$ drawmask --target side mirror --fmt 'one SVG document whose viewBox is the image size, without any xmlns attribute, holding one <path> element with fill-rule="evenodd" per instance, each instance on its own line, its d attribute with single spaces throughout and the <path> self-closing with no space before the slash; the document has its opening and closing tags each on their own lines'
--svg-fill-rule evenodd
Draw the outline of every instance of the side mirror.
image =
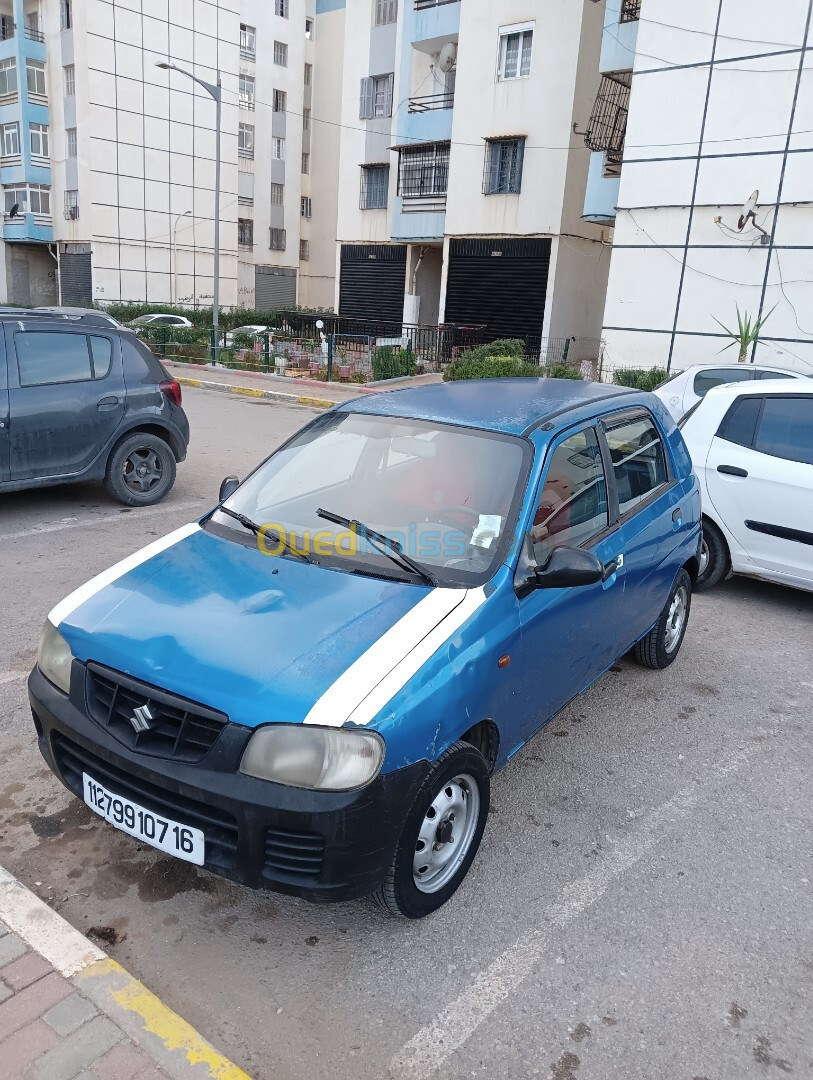
<svg viewBox="0 0 813 1080">
<path fill-rule="evenodd" d="M 219 493 L 219 502 L 221 503 L 228 499 L 237 489 L 241 483 L 236 476 L 228 476 L 221 482 Z"/>
<path fill-rule="evenodd" d="M 535 583 L 537 588 L 564 588 L 585 586 L 600 582 L 604 576 L 604 566 L 594 554 L 580 549 L 565 547 L 558 547 L 553 549 L 546 563 L 541 567 L 537 566 L 535 570 Z"/>
</svg>

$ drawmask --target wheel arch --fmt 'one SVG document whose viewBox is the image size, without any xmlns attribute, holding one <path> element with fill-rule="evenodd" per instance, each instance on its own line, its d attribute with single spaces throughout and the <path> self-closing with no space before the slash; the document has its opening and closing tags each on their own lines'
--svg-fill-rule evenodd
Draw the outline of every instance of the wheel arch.
<svg viewBox="0 0 813 1080">
<path fill-rule="evenodd" d="M 133 423 L 130 427 L 120 433 L 110 447 L 107 454 L 108 461 L 123 441 L 135 434 L 144 433 L 153 435 L 159 438 L 169 446 L 177 463 L 183 460 L 182 452 L 178 440 L 170 429 L 158 423 L 138 421 Z"/>
<path fill-rule="evenodd" d="M 493 774 L 499 754 L 500 734 L 497 724 L 490 718 L 485 718 L 459 736 L 459 740 L 469 744 L 479 751 L 485 760 L 488 768 L 489 774 Z"/>
</svg>

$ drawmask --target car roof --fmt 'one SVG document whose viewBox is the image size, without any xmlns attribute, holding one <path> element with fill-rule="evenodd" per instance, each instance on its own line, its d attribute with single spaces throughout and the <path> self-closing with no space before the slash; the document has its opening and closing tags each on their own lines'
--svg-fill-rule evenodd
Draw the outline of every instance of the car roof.
<svg viewBox="0 0 813 1080">
<path fill-rule="evenodd" d="M 790 374 L 804 377 L 805 373 L 787 366 L 780 362 L 775 363 L 765 361 L 761 361 L 754 364 L 741 365 L 738 361 L 727 361 L 708 361 L 695 363 L 680 370 L 678 374 L 682 375 L 704 370 L 712 369 L 716 370 L 725 369 L 737 370 L 746 366 L 751 370 L 765 370 L 786 372 Z"/>
<path fill-rule="evenodd" d="M 808 384 L 803 378 L 798 384 L 790 385 L 786 379 L 778 379 L 776 380 L 761 380 L 754 382 L 743 382 L 724 384 L 713 388 L 706 393 L 706 398 L 714 394 L 712 400 L 724 397 L 733 398 L 744 395 L 761 396 L 775 394 L 780 394 L 797 396 L 802 395 L 813 397 L 813 384 Z"/>
<path fill-rule="evenodd" d="M 513 434 L 521 434 L 552 417 L 623 395 L 636 394 L 634 390 L 613 385 L 580 380 L 541 378 L 504 378 L 437 383 L 382 392 L 354 400 L 340 406 L 338 410 L 367 414 L 427 420 Z"/>
<path fill-rule="evenodd" d="M 72 323 L 81 322 L 91 325 L 100 326 L 109 330 L 114 329 L 125 329 L 110 316 L 106 313 L 90 309 L 59 307 L 19 308 L 5 306 L 0 308 L 0 320 L 10 320 L 17 321 L 25 319 L 50 320 L 63 323 L 68 322 Z"/>
</svg>

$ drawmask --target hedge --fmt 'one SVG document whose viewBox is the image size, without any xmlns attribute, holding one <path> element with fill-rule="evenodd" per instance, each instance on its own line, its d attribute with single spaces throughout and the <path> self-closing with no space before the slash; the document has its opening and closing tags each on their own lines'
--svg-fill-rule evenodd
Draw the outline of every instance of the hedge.
<svg viewBox="0 0 813 1080">
<path fill-rule="evenodd" d="M 613 374 L 613 384 L 645 391 L 651 391 L 667 379 L 668 375 L 666 369 L 655 366 L 649 369 L 631 368 L 624 368 L 616 370 Z"/>
</svg>

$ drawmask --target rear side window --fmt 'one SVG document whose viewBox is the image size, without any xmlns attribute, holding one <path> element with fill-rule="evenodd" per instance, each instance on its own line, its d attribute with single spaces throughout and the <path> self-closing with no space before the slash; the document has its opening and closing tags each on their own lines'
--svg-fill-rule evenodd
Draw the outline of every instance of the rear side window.
<svg viewBox="0 0 813 1080">
<path fill-rule="evenodd" d="M 763 371 L 754 373 L 757 380 L 767 380 L 788 379 L 793 378 L 793 376 L 784 372 Z"/>
<path fill-rule="evenodd" d="M 733 443 L 748 447 L 752 446 L 757 423 L 764 398 L 753 396 L 737 398 L 724 417 L 717 434 L 721 438 Z"/>
<path fill-rule="evenodd" d="M 710 390 L 717 386 L 740 381 L 751 381 L 754 377 L 754 370 L 746 367 L 740 368 L 706 369 L 699 372 L 695 376 L 693 388 L 695 394 L 702 397 Z"/>
<path fill-rule="evenodd" d="M 557 546 L 579 546 L 606 528 L 608 523 L 607 489 L 597 435 L 594 429 L 588 428 L 575 434 L 564 441 L 556 448 L 550 462 L 531 530 L 532 539 L 539 559 L 538 548 L 547 549 Z"/>
<path fill-rule="evenodd" d="M 14 338 L 21 387 L 87 381 L 106 377 L 110 370 L 112 361 L 112 344 L 110 339 L 99 336 L 65 332 L 24 331 L 15 333 Z"/>
<path fill-rule="evenodd" d="M 813 464 L 813 397 L 787 397 L 766 397 L 753 448 L 762 453 L 792 461 Z"/>
<path fill-rule="evenodd" d="M 624 514 L 645 500 L 659 487 L 666 484 L 668 480 L 664 447 L 654 421 L 647 415 L 640 415 L 608 428 L 606 436 L 614 471 L 620 514 Z"/>
</svg>

